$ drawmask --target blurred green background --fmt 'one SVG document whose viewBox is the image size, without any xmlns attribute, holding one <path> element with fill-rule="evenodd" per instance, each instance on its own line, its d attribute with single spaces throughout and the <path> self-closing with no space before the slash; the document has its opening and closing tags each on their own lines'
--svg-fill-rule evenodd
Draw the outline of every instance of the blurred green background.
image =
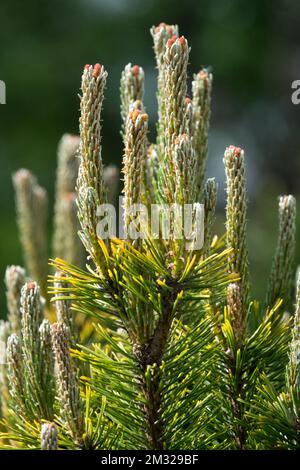
<svg viewBox="0 0 300 470">
<path fill-rule="evenodd" d="M 104 122 L 103 153 L 105 163 L 114 162 L 120 164 L 122 155 L 119 109 L 119 80 L 122 69 L 129 62 L 143 66 L 146 78 L 146 106 L 151 118 L 151 133 L 153 138 L 156 115 L 155 81 L 156 77 L 151 37 L 148 29 L 162 21 L 179 24 L 181 34 L 187 37 L 192 48 L 190 59 L 190 76 L 202 66 L 212 65 L 214 76 L 213 111 L 211 125 L 208 176 L 216 176 L 219 183 L 219 231 L 224 221 L 224 176 L 222 157 L 226 145 L 233 144 L 244 147 L 247 158 L 249 206 L 249 244 L 254 292 L 259 298 L 263 293 L 276 240 L 277 220 L 277 195 L 288 192 L 299 194 L 300 160 L 300 136 L 299 127 L 300 107 L 291 103 L 291 82 L 300 78 L 300 2 L 295 0 L 95 0 L 1 0 L 0 9 L 0 79 L 5 81 L 7 89 L 7 105 L 0 105 L 0 192 L 1 229 L 0 234 L 0 279 L 4 277 L 5 265 L 23 263 L 17 232 L 11 174 L 21 167 L 30 168 L 49 192 L 50 208 L 52 212 L 57 141 L 64 132 L 78 133 L 79 102 L 78 95 L 83 64 L 99 62 L 104 64 L 109 73 L 103 118 Z M 5 313 L 4 286 L 1 280 L 0 299 L 1 314 Z M 298 240 L 298 263 L 300 254 L 300 240 Z"/>
</svg>

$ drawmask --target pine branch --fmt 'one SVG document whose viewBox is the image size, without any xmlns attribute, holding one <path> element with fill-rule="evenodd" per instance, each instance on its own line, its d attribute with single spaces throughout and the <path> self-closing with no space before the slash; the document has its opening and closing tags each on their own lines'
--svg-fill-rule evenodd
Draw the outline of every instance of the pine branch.
<svg viewBox="0 0 300 470">
<path fill-rule="evenodd" d="M 122 129 L 123 138 L 126 131 L 126 125 L 128 114 L 131 110 L 131 105 L 136 101 L 142 102 L 144 94 L 144 72 L 141 66 L 136 65 L 132 66 L 129 62 L 122 73 L 120 85 L 121 107 Z"/>
<path fill-rule="evenodd" d="M 103 101 L 103 95 L 107 77 L 107 73 L 99 63 L 94 66 L 86 65 L 82 77 L 82 82 L 81 86 L 82 94 L 80 105 L 81 110 L 80 125 L 80 163 L 77 184 L 77 193 L 78 215 L 81 227 L 80 237 L 85 247 L 97 269 L 101 269 L 101 251 L 99 247 L 97 233 L 97 210 L 100 204 L 104 203 L 106 199 L 103 177 L 103 166 L 101 154 L 101 113 Z"/>
<path fill-rule="evenodd" d="M 172 450 L 199 449 L 295 449 L 300 447 L 299 338 L 299 278 L 294 323 L 290 331 L 289 315 L 281 310 L 289 306 L 295 238 L 295 199 L 291 196 L 282 196 L 279 207 L 279 235 L 265 308 L 250 298 L 246 228 L 247 207 L 244 152 L 233 145 L 226 149 L 224 159 L 227 183 L 226 234 L 212 238 L 218 187 L 213 178 L 204 182 L 208 145 L 212 75 L 204 69 L 194 77 L 192 100 L 187 97 L 189 48 L 186 38 L 178 36 L 178 27 L 162 23 L 151 30 L 158 69 L 158 119 L 156 144 L 148 143 L 148 116 L 143 105 L 144 73 L 140 66 L 127 64 L 121 78 L 121 111 L 122 119 L 125 228 L 128 232 L 127 240 L 101 237 L 99 209 L 116 198 L 118 170 L 113 166 L 103 167 L 101 152 L 101 116 L 107 73 L 100 64 L 85 67 L 82 78 L 80 105 L 80 138 L 64 135 L 58 148 L 54 248 L 60 257 L 51 262 L 56 271 L 50 278 L 52 299 L 58 322 L 53 325 L 44 317 L 45 305 L 36 281 L 27 282 L 24 269 L 12 266 L 6 272 L 8 322 L 0 322 L 0 339 L 7 347 L 0 354 L 3 363 L 0 370 L 1 404 L 4 415 L 0 436 L 1 448 L 46 449 Z M 44 286 L 46 279 L 45 194 L 29 171 L 22 170 L 14 177 L 21 234 L 30 276 L 34 270 Z M 159 204 L 159 219 L 169 216 L 169 235 L 162 226 L 150 232 L 151 204 Z M 76 201 L 81 229 L 80 235 L 91 262 L 82 268 L 77 237 Z M 192 237 L 203 217 L 200 201 L 204 203 L 204 247 L 200 249 Z M 186 218 L 186 203 L 193 207 L 189 230 L 177 217 L 182 211 Z M 141 202 L 146 206 L 147 220 L 133 212 Z M 79 170 L 76 184 L 77 162 L 75 156 L 79 143 Z M 53 308 L 46 309 L 52 320 Z M 135 235 L 142 235 L 142 240 L 135 240 Z"/>
<path fill-rule="evenodd" d="M 192 125 L 194 142 L 197 161 L 196 176 L 197 174 L 197 196 L 196 201 L 201 200 L 203 190 L 206 165 L 208 154 L 208 136 L 210 116 L 212 85 L 212 75 L 208 70 L 204 69 L 194 76 L 192 84 L 193 98 L 192 102 L 193 114 L 192 118 L 193 120 Z"/>
<path fill-rule="evenodd" d="M 164 140 L 166 113 L 165 104 L 166 96 L 165 94 L 166 90 L 165 85 L 165 68 L 164 57 L 167 41 L 173 37 L 178 37 L 178 29 L 177 25 L 168 25 L 164 23 L 160 23 L 157 27 L 153 26 L 150 31 L 153 38 L 154 48 L 158 73 L 157 82 L 158 119 L 157 128 L 157 147 L 159 159 L 161 161 L 163 157 L 164 149 Z"/>
<path fill-rule="evenodd" d="M 226 149 L 224 156 L 224 161 L 227 183 L 226 229 L 227 246 L 234 249 L 228 260 L 228 268 L 230 273 L 238 273 L 240 277 L 241 293 L 241 308 L 246 311 L 249 293 L 248 253 L 246 243 L 246 213 L 247 209 L 244 152 L 238 147 L 231 146 Z"/>
<path fill-rule="evenodd" d="M 189 49 L 187 41 L 182 35 L 180 38 L 174 36 L 167 41 L 165 52 L 163 57 L 164 69 L 164 89 L 163 94 L 164 106 L 163 125 L 164 145 L 163 154 L 161 157 L 161 189 L 164 200 L 169 203 L 173 203 L 173 195 L 168 183 L 174 180 L 175 174 L 173 159 L 175 141 L 178 136 L 185 133 L 186 129 L 184 120 L 186 103 L 187 85 L 187 68 L 189 56 Z"/>
<path fill-rule="evenodd" d="M 145 180 L 147 149 L 147 133 L 148 129 L 147 122 L 149 116 L 138 109 L 129 112 L 127 119 L 124 140 L 125 145 L 123 163 L 124 185 L 124 216 L 125 228 L 128 230 L 132 221 L 132 217 L 131 210 L 133 205 L 141 203 L 145 200 L 143 196 L 145 192 Z M 134 231 L 135 227 L 133 226 L 130 228 Z M 129 237 L 133 238 L 129 232 Z"/>
<path fill-rule="evenodd" d="M 114 240 L 113 247 L 109 250 L 111 254 L 107 260 L 108 265 L 115 266 L 114 270 L 110 275 L 110 283 L 97 275 L 87 274 L 64 263 L 57 261 L 57 267 L 69 274 L 70 291 L 74 307 L 90 313 L 99 311 L 98 319 L 104 326 L 107 321 L 107 313 L 111 314 L 115 332 L 120 326 L 126 333 L 133 356 L 131 359 L 140 391 L 140 395 L 143 399 L 141 407 L 144 424 L 140 429 L 145 430 L 146 448 L 165 448 L 165 440 L 163 436 L 168 430 L 164 426 L 161 407 L 163 395 L 161 391 L 162 383 L 161 366 L 169 340 L 173 322 L 181 313 L 180 305 L 185 301 L 181 288 L 187 290 L 187 298 L 185 302 L 189 303 L 194 289 L 196 295 L 195 300 L 200 301 L 202 291 L 204 299 L 208 297 L 206 290 L 211 289 L 218 296 L 217 292 L 222 290 L 229 281 L 226 272 L 227 252 L 215 255 L 200 263 L 196 266 L 192 264 L 181 276 L 180 282 L 173 279 L 171 273 L 166 270 L 163 255 L 159 250 L 159 240 L 156 247 L 148 248 L 147 256 L 130 245 Z M 120 390 L 114 399 L 118 410 L 122 406 L 119 398 L 125 393 Z M 110 373 L 103 378 L 105 384 L 110 382 Z M 64 289 L 55 293 L 64 296 L 68 292 Z M 156 250 L 156 255 L 151 258 L 151 250 Z M 108 387 L 107 396 L 112 398 Z M 140 275 L 147 271 L 147 276 Z M 161 261 L 156 257 L 161 255 Z M 157 272 L 161 273 L 158 279 Z M 145 311 L 148 312 L 145 320 Z M 106 245 L 102 244 L 104 250 Z"/>
<path fill-rule="evenodd" d="M 134 344 L 134 353 L 137 359 L 139 365 L 143 372 L 141 390 L 146 401 L 144 410 L 148 427 L 148 431 L 147 435 L 150 448 L 160 450 L 164 448 L 163 437 L 162 435 L 164 430 L 161 416 L 162 396 L 160 392 L 161 372 L 161 368 L 162 360 L 166 347 L 169 338 L 170 330 L 172 323 L 172 312 L 175 300 L 177 296 L 177 289 L 173 289 L 172 294 L 164 295 L 161 298 L 161 316 L 158 322 L 152 338 L 149 342 L 143 345 L 139 344 Z"/>
</svg>

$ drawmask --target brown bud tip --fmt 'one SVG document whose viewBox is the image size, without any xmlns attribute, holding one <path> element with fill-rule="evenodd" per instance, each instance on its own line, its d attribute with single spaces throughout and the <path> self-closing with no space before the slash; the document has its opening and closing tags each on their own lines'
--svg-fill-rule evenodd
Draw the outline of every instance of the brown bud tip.
<svg viewBox="0 0 300 470">
<path fill-rule="evenodd" d="M 188 97 L 185 98 L 185 103 L 188 104 L 192 103 L 192 100 Z"/>
<path fill-rule="evenodd" d="M 88 70 L 90 66 L 90 64 L 86 64 L 84 68 L 86 70 Z"/>
<path fill-rule="evenodd" d="M 174 35 L 167 41 L 167 47 L 170 48 L 171 48 L 171 46 L 176 42 L 177 38 L 177 37 L 178 36 Z"/>
<path fill-rule="evenodd" d="M 235 157 L 239 158 L 241 155 L 242 149 L 239 147 L 233 146 L 235 145 L 231 145 L 226 149 L 231 152 L 232 152 Z"/>
<path fill-rule="evenodd" d="M 159 32 L 162 28 L 166 27 L 166 24 L 163 22 L 162 22 L 157 26 L 155 28 L 155 32 Z"/>
<path fill-rule="evenodd" d="M 174 33 L 175 31 L 174 25 L 170 25 L 163 22 L 162 22 L 157 26 L 154 28 L 155 33 L 159 33 L 163 28 L 167 33 L 170 38 Z"/>
<path fill-rule="evenodd" d="M 135 124 L 138 117 L 141 116 L 142 121 L 146 122 L 148 119 L 148 115 L 146 113 L 142 113 L 142 111 L 138 109 L 135 109 L 129 113 L 130 118 L 134 124 Z"/>
<path fill-rule="evenodd" d="M 30 290 L 34 290 L 36 286 L 36 283 L 32 281 L 32 282 L 27 283 L 27 289 Z"/>
<path fill-rule="evenodd" d="M 97 63 L 94 65 L 93 72 L 93 77 L 96 78 L 100 75 L 102 67 L 99 63 Z"/>
<path fill-rule="evenodd" d="M 131 71 L 133 76 L 136 77 L 138 76 L 140 71 L 140 67 L 138 65 L 134 65 L 133 67 L 132 65 Z"/>
<path fill-rule="evenodd" d="M 185 46 L 187 43 L 187 42 L 184 36 L 182 36 L 178 38 L 178 41 L 181 46 Z"/>
<path fill-rule="evenodd" d="M 208 78 L 208 74 L 207 70 L 203 69 L 198 73 L 198 76 L 203 79 L 207 79 Z"/>
<path fill-rule="evenodd" d="M 131 119 L 133 123 L 135 123 L 137 118 L 141 113 L 142 112 L 138 109 L 135 109 L 129 113 L 130 117 L 130 119 Z"/>
</svg>

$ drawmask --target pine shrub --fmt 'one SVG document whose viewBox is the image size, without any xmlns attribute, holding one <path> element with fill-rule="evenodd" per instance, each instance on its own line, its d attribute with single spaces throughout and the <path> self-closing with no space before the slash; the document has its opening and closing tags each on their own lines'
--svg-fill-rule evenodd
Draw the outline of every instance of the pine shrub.
<svg viewBox="0 0 300 470">
<path fill-rule="evenodd" d="M 297 449 L 300 444 L 300 274 L 294 290 L 294 263 L 296 202 L 292 195 L 280 196 L 278 239 L 264 303 L 260 303 L 251 296 L 247 242 L 246 158 L 243 149 L 229 145 L 224 154 L 227 196 L 225 234 L 213 234 L 218 187 L 214 178 L 205 179 L 212 89 L 212 73 L 204 68 L 192 77 L 192 98 L 188 97 L 189 44 L 186 38 L 179 35 L 177 26 L 162 24 L 151 29 L 158 74 L 158 117 L 156 143 L 148 142 L 148 115 L 143 103 L 144 71 L 140 66 L 128 64 L 122 73 L 120 89 L 123 147 L 123 216 L 126 238 L 99 238 L 99 205 L 115 202 L 118 191 L 118 168 L 103 165 L 101 145 L 102 129 L 101 117 L 107 73 L 103 65 L 85 65 L 82 76 L 80 103 L 80 137 L 64 135 L 59 144 L 51 262 L 47 267 L 47 194 L 29 170 L 19 170 L 13 178 L 16 195 L 17 218 L 26 267 L 10 266 L 6 270 L 7 319 L 0 324 L 1 342 L 6 345 L 1 358 L 1 447 L 29 449 L 169 449 Z M 177 224 L 176 219 L 171 217 L 169 238 L 151 232 L 147 217 L 140 222 L 144 236 L 137 239 L 131 236 L 137 225 L 131 207 L 142 203 L 148 216 L 153 205 L 163 207 L 193 205 L 193 225 L 204 207 L 204 244 L 199 248 Z"/>
</svg>

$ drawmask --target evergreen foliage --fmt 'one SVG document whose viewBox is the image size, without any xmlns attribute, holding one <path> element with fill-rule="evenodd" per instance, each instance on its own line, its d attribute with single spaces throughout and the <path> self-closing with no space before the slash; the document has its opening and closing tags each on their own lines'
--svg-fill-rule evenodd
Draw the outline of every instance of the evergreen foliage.
<svg viewBox="0 0 300 470">
<path fill-rule="evenodd" d="M 247 204 L 244 151 L 232 145 L 225 150 L 224 161 L 227 185 L 226 224 L 224 236 L 213 236 L 217 191 L 215 179 L 205 180 L 212 85 L 212 75 L 206 68 L 194 75 L 191 100 L 187 95 L 189 48 L 186 38 L 179 36 L 177 26 L 162 24 L 151 29 L 158 72 L 158 118 L 156 143 L 148 142 L 148 116 L 143 105 L 144 73 L 140 66 L 128 64 L 121 75 L 121 115 L 122 119 L 124 194 L 123 205 L 126 239 L 100 239 L 97 234 L 98 206 L 116 197 L 116 168 L 104 166 L 101 153 L 101 116 L 107 73 L 102 65 L 86 65 L 83 71 L 80 102 L 80 138 L 64 135 L 59 145 L 53 244 L 49 289 L 46 294 L 45 258 L 46 254 L 45 209 L 46 195 L 27 170 L 20 170 L 14 178 L 19 226 L 26 268 L 8 267 L 6 278 L 8 320 L 0 325 L 0 338 L 7 346 L 1 362 L 1 448 L 50 449 L 295 449 L 300 447 L 300 383 L 299 377 L 300 311 L 300 275 L 297 282 L 295 310 L 292 306 L 296 203 L 292 196 L 281 196 L 279 204 L 279 234 L 264 306 L 251 297 L 247 243 Z M 152 233 L 147 222 L 142 227 L 146 236 L 137 240 L 130 236 L 136 225 L 129 207 L 143 202 L 149 215 L 152 204 L 204 204 L 204 244 L 202 248 L 195 247 L 186 233 L 176 236 L 179 227 L 171 220 L 171 235 L 167 240 Z M 75 235 L 79 224 L 81 245 Z"/>
</svg>

